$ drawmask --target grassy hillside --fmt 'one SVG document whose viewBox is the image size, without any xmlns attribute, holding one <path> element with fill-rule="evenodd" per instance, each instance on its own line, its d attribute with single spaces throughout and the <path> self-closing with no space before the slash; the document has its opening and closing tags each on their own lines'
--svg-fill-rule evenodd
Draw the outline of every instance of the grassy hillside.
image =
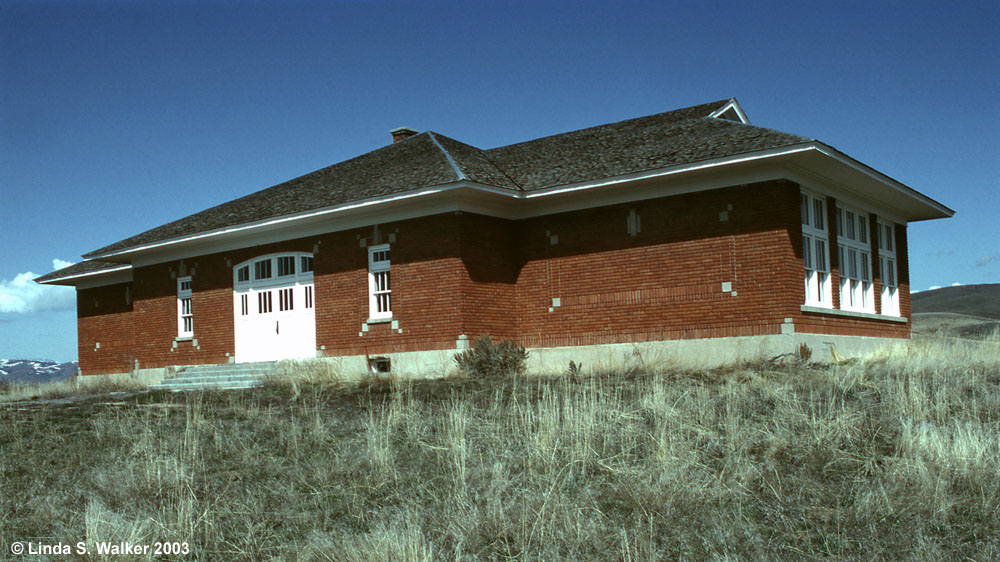
<svg viewBox="0 0 1000 562">
<path fill-rule="evenodd" d="M 911 294 L 911 300 L 912 312 L 917 313 L 944 312 L 989 318 L 995 320 L 1000 320 L 1000 284 L 980 284 L 964 286 L 947 287 Z"/>
<path fill-rule="evenodd" d="M 1000 559 L 1000 339 L 983 342 L 917 342 L 869 360 L 835 366 L 759 364 L 709 372 L 683 372 L 634 357 L 614 371 L 583 377 L 535 377 L 347 387 L 328 372 L 247 392 L 141 395 L 109 404 L 106 398 L 64 405 L 0 406 L 0 541 L 5 553 L 13 541 L 76 541 L 186 542 L 193 552 L 170 560 L 428 560 L 895 559 L 901 560 Z"/>
</svg>

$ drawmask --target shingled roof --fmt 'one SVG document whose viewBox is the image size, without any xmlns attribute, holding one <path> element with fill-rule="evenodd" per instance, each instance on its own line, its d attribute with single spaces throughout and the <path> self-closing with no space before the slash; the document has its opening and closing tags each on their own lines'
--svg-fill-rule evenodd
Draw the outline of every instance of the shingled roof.
<svg viewBox="0 0 1000 562">
<path fill-rule="evenodd" d="M 130 265 L 96 260 L 87 260 L 60 269 L 50 273 L 41 276 L 34 279 L 35 282 L 42 283 L 105 273 L 115 270 L 124 270 L 130 268 Z"/>
<path fill-rule="evenodd" d="M 85 258 L 102 256 L 144 245 L 233 226 L 462 181 L 467 181 L 520 193 L 577 182 L 583 182 L 807 142 L 811 139 L 709 116 L 733 100 L 729 99 L 485 150 L 430 131 L 424 132 L 365 154 L 189 216 L 85 254 Z"/>
</svg>

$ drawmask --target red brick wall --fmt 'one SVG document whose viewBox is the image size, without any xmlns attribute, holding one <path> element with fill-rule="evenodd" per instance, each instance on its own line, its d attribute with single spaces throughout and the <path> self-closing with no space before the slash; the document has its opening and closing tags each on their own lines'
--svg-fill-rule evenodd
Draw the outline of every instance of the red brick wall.
<svg viewBox="0 0 1000 562">
<path fill-rule="evenodd" d="M 122 283 L 94 288 L 77 290 L 78 358 L 81 373 L 86 375 L 128 372 L 133 368 L 133 362 L 136 357 L 132 314 L 133 306 L 127 302 L 126 293 L 132 283 Z"/>
<path fill-rule="evenodd" d="M 453 349 L 458 335 L 512 338 L 533 347 L 633 342 L 668 339 L 778 334 L 785 317 L 794 319 L 796 331 L 857 335 L 908 337 L 909 324 L 801 312 L 803 297 L 799 186 L 781 180 L 513 221 L 466 213 L 448 213 L 311 237 L 136 268 L 133 273 L 134 305 L 87 310 L 89 299 L 124 301 L 124 284 L 80 291 L 80 360 L 83 373 L 126 372 L 137 359 L 142 368 L 227 362 L 235 352 L 232 267 L 254 257 L 284 251 L 314 252 L 317 347 L 327 356 Z M 368 323 L 367 246 L 391 241 L 392 315 L 395 323 Z M 176 277 L 192 275 L 194 340 L 177 341 Z M 897 228 L 901 312 L 910 316 L 905 227 Z M 638 212 L 642 231 L 632 237 L 626 229 L 630 208 Z M 838 280 L 835 246 L 831 245 L 831 280 L 835 300 Z M 727 281 L 735 295 L 721 289 Z"/>
<path fill-rule="evenodd" d="M 517 284 L 523 261 L 519 250 L 517 233 L 521 227 L 521 223 L 472 214 L 464 214 L 459 217 L 462 266 L 459 271 L 461 278 L 461 299 L 460 308 L 463 320 L 460 333 L 473 337 L 480 334 L 489 334 L 495 338 L 518 339 Z"/>
<path fill-rule="evenodd" d="M 327 356 L 354 355 L 378 355 L 397 352 L 444 349 L 453 349 L 458 335 L 462 333 L 461 288 L 464 268 L 459 253 L 460 219 L 451 213 L 380 225 L 378 239 L 372 226 L 323 236 L 320 251 L 315 257 L 315 272 L 317 323 L 317 346 L 326 346 L 322 353 Z M 393 329 L 391 322 L 368 323 L 368 332 L 362 330 L 369 317 L 368 282 L 368 246 L 390 242 L 390 235 L 396 239 L 390 246 L 392 319 L 399 328 Z"/>
<path fill-rule="evenodd" d="M 786 182 L 768 182 L 524 220 L 518 230 L 525 263 L 518 279 L 518 323 L 523 342 L 530 346 L 580 345 L 685 338 L 779 334 L 781 321 L 791 313 L 792 301 L 799 301 L 801 258 L 797 261 L 793 242 L 798 224 L 798 187 Z M 633 207 L 641 220 L 641 233 L 631 237 L 627 230 L 627 216 Z M 722 282 L 730 282 L 737 296 L 722 291 Z M 553 306 L 553 296 L 561 300 L 560 307 Z M 549 239 L 557 234 L 557 245 Z"/>
</svg>

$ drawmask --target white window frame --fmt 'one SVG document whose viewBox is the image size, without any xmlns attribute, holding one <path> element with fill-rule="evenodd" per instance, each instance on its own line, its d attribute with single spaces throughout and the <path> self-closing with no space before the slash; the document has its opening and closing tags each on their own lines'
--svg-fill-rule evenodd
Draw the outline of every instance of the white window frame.
<svg viewBox="0 0 1000 562">
<path fill-rule="evenodd" d="M 897 243 L 895 235 L 895 223 L 879 220 L 877 224 L 879 236 L 879 259 L 880 265 L 879 269 L 881 284 L 881 314 L 900 317 L 900 308 L 898 286 L 898 276 Z"/>
<path fill-rule="evenodd" d="M 829 236 L 827 226 L 827 203 L 825 197 L 803 190 L 800 194 L 800 220 L 802 228 L 802 246 L 803 250 L 805 305 L 832 308 L 832 297 L 830 279 L 829 254 Z"/>
<path fill-rule="evenodd" d="M 255 289 L 286 285 L 292 282 L 300 284 L 309 284 L 313 283 L 314 274 L 312 270 L 304 271 L 302 267 L 303 258 L 313 259 L 313 254 L 302 252 L 283 252 L 258 256 L 237 265 L 233 268 L 233 280 L 235 289 Z M 278 264 L 279 258 L 292 258 L 295 270 L 293 274 L 278 275 Z M 257 278 L 258 269 L 265 270 L 270 273 L 270 277 Z M 246 279 L 240 279 L 240 271 L 244 268 L 248 268 Z M 262 262 L 269 262 L 269 265 L 258 268 L 256 264 Z"/>
<path fill-rule="evenodd" d="M 390 249 L 389 243 L 368 247 L 368 273 L 369 295 L 369 320 L 384 320 L 392 318 L 391 295 L 391 257 L 388 253 Z"/>
<path fill-rule="evenodd" d="M 836 209 L 836 223 L 840 278 L 840 309 L 859 312 L 875 313 L 871 252 L 870 229 L 870 219 L 869 214 L 847 206 L 838 205 Z"/>
<path fill-rule="evenodd" d="M 177 278 L 177 303 L 178 325 L 178 338 L 193 338 L 193 318 L 192 301 L 191 276 L 187 276 Z"/>
</svg>

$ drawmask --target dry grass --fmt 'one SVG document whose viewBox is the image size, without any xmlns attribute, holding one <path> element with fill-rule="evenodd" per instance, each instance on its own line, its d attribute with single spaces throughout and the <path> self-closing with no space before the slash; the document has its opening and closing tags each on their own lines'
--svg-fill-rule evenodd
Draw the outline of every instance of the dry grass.
<svg viewBox="0 0 1000 562">
<path fill-rule="evenodd" d="M 148 379 L 128 374 L 120 375 L 104 375 L 92 377 L 84 377 L 76 376 L 60 382 L 37 384 L 0 384 L 0 404 L 5 403 L 35 400 L 49 400 L 65 398 L 78 398 L 82 396 L 105 394 L 119 392 L 135 392 L 145 390 L 150 383 Z"/>
<path fill-rule="evenodd" d="M 543 377 L 350 384 L 326 372 L 248 392 L 137 396 L 128 406 L 85 405 L 0 411 L 0 471 L 4 485 L 0 503 L 0 542 L 5 550 L 12 541 L 187 541 L 202 560 L 497 560 L 830 559 L 1000 559 L 1000 337 L 981 342 L 924 342 L 868 359 L 835 366 L 757 364 L 705 372 L 678 372 L 665 365 L 578 377 Z"/>
</svg>

